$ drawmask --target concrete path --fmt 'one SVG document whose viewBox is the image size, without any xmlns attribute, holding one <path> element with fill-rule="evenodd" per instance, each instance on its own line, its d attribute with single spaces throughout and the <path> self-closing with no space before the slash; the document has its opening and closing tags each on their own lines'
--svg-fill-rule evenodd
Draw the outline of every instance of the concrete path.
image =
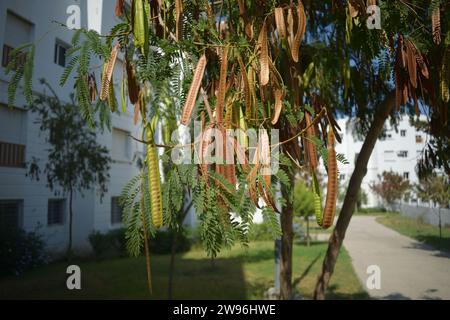
<svg viewBox="0 0 450 320">
<path fill-rule="evenodd" d="M 450 299 L 450 255 L 443 253 L 410 238 L 404 236 L 376 222 L 374 217 L 355 216 L 351 220 L 344 243 L 352 259 L 355 270 L 363 285 L 371 297 L 382 299 Z M 378 266 L 380 271 L 380 289 L 373 289 L 367 288 L 367 281 L 370 277 L 371 288 L 376 284 L 376 280 L 373 276 L 377 272 L 376 267 L 368 272 L 367 268 L 372 265 Z"/>
</svg>

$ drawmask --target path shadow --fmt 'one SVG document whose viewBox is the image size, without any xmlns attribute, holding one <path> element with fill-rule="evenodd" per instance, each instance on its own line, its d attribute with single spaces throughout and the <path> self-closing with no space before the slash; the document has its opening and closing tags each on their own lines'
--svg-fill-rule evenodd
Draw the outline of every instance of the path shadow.
<svg viewBox="0 0 450 320">
<path fill-rule="evenodd" d="M 320 258 L 322 256 L 321 252 L 320 254 L 318 254 L 316 258 L 314 258 L 301 275 L 301 276 L 295 279 L 294 278 L 293 287 L 297 287 L 297 286 L 309 273 L 312 268 L 315 264 Z"/>
<path fill-rule="evenodd" d="M 370 299 L 370 297 L 368 293 L 364 291 L 362 291 L 350 294 L 346 293 L 338 292 L 339 287 L 337 284 L 333 284 L 328 287 L 326 295 L 326 299 L 329 300 L 366 300 Z"/>
<path fill-rule="evenodd" d="M 447 248 L 450 244 L 445 244 L 446 241 L 449 240 L 448 242 L 450 243 L 450 239 L 441 239 L 444 241 L 442 244 L 439 244 L 439 237 L 433 236 L 419 236 L 416 241 L 411 246 L 407 246 L 404 248 L 421 249 L 419 250 L 434 251 L 433 255 L 437 257 L 441 257 L 445 258 L 450 259 L 450 251 L 447 250 Z"/>
</svg>

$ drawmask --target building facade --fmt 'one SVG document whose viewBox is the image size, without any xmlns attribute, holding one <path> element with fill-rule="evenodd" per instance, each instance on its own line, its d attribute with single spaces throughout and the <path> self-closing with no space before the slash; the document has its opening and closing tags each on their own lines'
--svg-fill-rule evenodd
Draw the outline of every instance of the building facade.
<svg viewBox="0 0 450 320">
<path fill-rule="evenodd" d="M 391 124 L 387 124 L 384 138 L 377 141 L 367 167 L 367 173 L 363 180 L 361 188 L 367 196 L 367 203 L 363 206 L 368 207 L 382 207 L 382 200 L 371 190 L 370 185 L 378 180 L 378 175 L 380 175 L 385 171 L 392 171 L 402 176 L 413 184 L 418 182 L 418 177 L 416 171 L 416 166 L 426 142 L 426 134 L 417 130 L 411 125 L 408 116 L 403 116 L 395 129 Z M 347 186 L 353 172 L 356 160 L 363 143 L 353 134 L 352 122 L 347 119 L 341 119 L 337 121 L 341 128 L 342 144 L 337 144 L 336 151 L 344 155 L 350 164 L 345 164 L 339 163 L 340 183 L 341 186 Z M 420 201 L 413 194 L 407 202 L 414 203 Z"/>
<path fill-rule="evenodd" d="M 45 178 L 35 182 L 26 176 L 26 162 L 35 157 L 45 163 L 47 146 L 44 132 L 40 132 L 34 114 L 25 109 L 25 100 L 19 88 L 14 109 L 7 109 L 7 87 L 11 77 L 4 73 L 8 60 L 8 52 L 25 43 L 31 42 L 36 43 L 36 51 L 34 67 L 33 88 L 36 92 L 44 92 L 38 80 L 44 77 L 55 90 L 61 100 L 68 101 L 73 89 L 74 80 L 70 79 L 64 87 L 59 87 L 59 80 L 66 64 L 65 52 L 69 49 L 74 31 L 62 27 L 55 22 L 66 23 L 71 14 L 76 13 L 73 7 L 79 8 L 81 27 L 95 30 L 101 34 L 106 34 L 119 20 L 114 14 L 115 1 L 91 0 L 1 0 L 0 5 L 0 50 L 2 63 L 0 70 L 0 223 L 12 228 L 22 228 L 27 231 L 37 231 L 42 235 L 50 250 L 61 251 L 66 248 L 68 241 L 68 203 L 65 196 L 56 196 L 47 188 Z M 131 136 L 140 137 L 141 129 L 133 124 L 133 106 L 128 102 L 127 113 L 112 114 L 112 129 L 97 135 L 98 142 L 106 146 L 113 161 L 110 172 L 110 180 L 107 194 L 101 200 L 97 190 L 87 190 L 82 194 L 77 193 L 74 202 L 73 237 L 74 247 L 80 250 L 89 249 L 88 235 L 95 230 L 105 232 L 121 226 L 121 211 L 118 205 L 118 197 L 124 185 L 139 172 L 137 160 L 145 155 L 143 145 L 134 141 Z M 122 76 L 122 62 L 119 58 L 115 71 L 116 92 L 120 92 L 120 87 Z M 100 79 L 100 67 L 95 71 L 96 79 Z"/>
</svg>

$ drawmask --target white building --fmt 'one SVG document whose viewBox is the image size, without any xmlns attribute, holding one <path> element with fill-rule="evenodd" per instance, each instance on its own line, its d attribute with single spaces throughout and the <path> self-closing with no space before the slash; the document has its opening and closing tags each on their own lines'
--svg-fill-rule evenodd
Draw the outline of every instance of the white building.
<svg viewBox="0 0 450 320">
<path fill-rule="evenodd" d="M 0 224 L 5 224 L 13 228 L 22 228 L 28 231 L 38 230 L 44 237 L 49 249 L 59 251 L 65 249 L 68 241 L 68 203 L 64 197 L 56 197 L 46 186 L 46 179 L 33 181 L 25 175 L 24 163 L 35 157 L 45 161 L 46 153 L 45 137 L 39 132 L 39 128 L 35 123 L 35 115 L 24 109 L 25 102 L 19 90 L 16 101 L 16 107 L 12 110 L 7 108 L 7 88 L 10 77 L 5 75 L 4 68 L 7 63 L 7 51 L 27 42 L 37 42 L 35 61 L 33 88 L 38 92 L 43 90 L 37 79 L 45 78 L 56 91 L 60 98 L 67 101 L 73 87 L 73 78 L 63 88 L 58 83 L 66 62 L 63 55 L 70 45 L 73 32 L 57 25 L 53 21 L 65 23 L 70 15 L 66 12 L 71 5 L 79 5 L 81 16 L 81 26 L 95 30 L 104 35 L 119 21 L 114 15 L 115 1 L 91 0 L 1 0 L 0 5 L 0 42 L 2 62 L 0 69 Z M 97 230 L 104 232 L 121 226 L 121 214 L 116 200 L 126 182 L 138 173 L 136 159 L 143 156 L 143 146 L 131 139 L 130 134 L 140 138 L 140 129 L 133 124 L 133 107 L 129 104 L 128 113 L 112 115 L 112 132 L 106 131 L 98 137 L 98 141 L 110 150 L 113 161 L 110 173 L 109 190 L 101 202 L 96 190 L 85 191 L 83 197 L 77 193 L 74 203 L 73 243 L 77 249 L 88 249 L 87 237 L 92 231 Z M 120 60 L 115 77 L 121 79 Z M 96 78 L 100 79 L 100 67 L 96 72 Z M 120 92 L 118 79 L 116 92 Z"/>
<path fill-rule="evenodd" d="M 378 140 L 376 144 L 367 166 L 367 173 L 362 183 L 361 187 L 367 195 L 367 202 L 366 207 L 379 207 L 382 203 L 378 196 L 376 196 L 369 186 L 378 180 L 378 175 L 380 175 L 385 171 L 392 171 L 401 175 L 412 183 L 417 183 L 418 179 L 416 171 L 417 162 L 425 145 L 426 139 L 425 133 L 417 131 L 415 127 L 411 126 L 407 116 L 403 116 L 397 127 L 397 131 L 389 124 L 386 125 L 386 138 Z M 363 143 L 363 141 L 358 140 L 352 132 L 352 123 L 347 119 L 341 119 L 337 122 L 341 128 L 342 144 L 337 144 L 336 152 L 344 154 L 349 163 L 346 165 L 339 163 L 340 179 L 341 185 L 347 185 L 353 172 L 355 163 Z M 413 197 L 411 201 L 418 201 Z"/>
</svg>

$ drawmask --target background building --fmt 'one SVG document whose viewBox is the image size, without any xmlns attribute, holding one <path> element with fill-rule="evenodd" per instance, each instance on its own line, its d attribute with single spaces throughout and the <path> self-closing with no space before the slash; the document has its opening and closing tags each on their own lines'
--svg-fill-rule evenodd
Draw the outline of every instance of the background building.
<svg viewBox="0 0 450 320">
<path fill-rule="evenodd" d="M 386 127 L 385 138 L 378 140 L 369 161 L 367 168 L 367 173 L 362 183 L 362 188 L 367 196 L 367 203 L 363 206 L 368 207 L 378 207 L 382 206 L 381 199 L 370 189 L 370 185 L 378 180 L 378 175 L 380 175 L 385 171 L 393 171 L 407 179 L 413 184 L 418 182 L 418 177 L 415 168 L 422 151 L 425 146 L 426 138 L 425 133 L 417 131 L 415 127 L 411 126 L 408 116 L 404 116 L 399 122 L 396 128 L 388 124 Z M 352 122 L 347 119 L 340 119 L 338 122 L 341 128 L 342 144 L 337 144 L 336 152 L 344 154 L 349 163 L 346 165 L 339 163 L 340 179 L 341 186 L 347 186 L 354 169 L 355 163 L 363 142 L 358 139 L 354 134 L 352 128 Z M 413 194 L 409 202 L 416 203 L 418 201 Z"/>
<path fill-rule="evenodd" d="M 25 163 L 34 157 L 45 161 L 46 155 L 45 137 L 35 123 L 35 115 L 25 110 L 25 100 L 18 90 L 15 108 L 11 110 L 6 107 L 9 76 L 5 76 L 4 69 L 8 62 L 8 52 L 22 44 L 30 42 L 37 42 L 33 83 L 33 90 L 41 93 L 43 88 L 37 80 L 44 77 L 56 91 L 61 100 L 69 101 L 69 96 L 73 89 L 73 78 L 63 87 L 59 87 L 59 79 L 66 65 L 65 52 L 70 46 L 73 31 L 60 26 L 52 21 L 65 23 L 70 15 L 67 11 L 72 4 L 80 7 L 81 27 L 93 29 L 102 34 L 106 34 L 119 20 L 114 14 L 115 1 L 89 0 L 38 0 L 1 0 L 0 5 L 0 49 L 2 63 L 0 71 L 0 223 L 13 228 L 22 228 L 29 232 L 38 229 L 51 250 L 64 250 L 68 241 L 68 203 L 64 197 L 57 197 L 47 188 L 45 179 L 36 182 L 25 176 Z M 143 156 L 143 146 L 133 140 L 130 136 L 140 137 L 140 129 L 133 124 L 133 106 L 129 103 L 127 113 L 116 114 L 112 115 L 112 130 L 97 135 L 98 141 L 110 149 L 113 162 L 111 167 L 109 190 L 102 202 L 96 190 L 85 191 L 84 195 L 77 194 L 74 203 L 74 220 L 73 235 L 74 247 L 81 249 L 88 248 L 87 236 L 94 230 L 105 231 L 121 226 L 121 213 L 117 201 L 124 184 L 138 173 L 137 159 Z M 121 80 L 123 68 L 119 59 L 114 77 Z M 100 67 L 95 70 L 97 82 L 100 77 Z M 116 93 L 120 92 L 118 79 Z"/>
</svg>

